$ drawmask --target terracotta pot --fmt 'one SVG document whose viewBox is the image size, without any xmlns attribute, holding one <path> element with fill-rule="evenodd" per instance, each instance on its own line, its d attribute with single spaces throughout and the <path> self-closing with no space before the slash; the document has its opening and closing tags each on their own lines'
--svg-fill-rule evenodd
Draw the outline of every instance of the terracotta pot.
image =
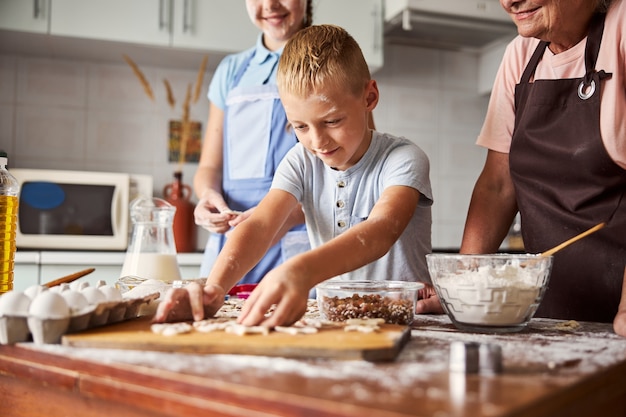
<svg viewBox="0 0 626 417">
<path fill-rule="evenodd" d="M 195 206 L 190 200 L 192 193 L 191 187 L 182 182 L 182 172 L 178 171 L 174 173 L 174 181 L 164 187 L 163 191 L 164 199 L 177 208 L 173 223 L 173 231 L 177 253 L 196 252 L 196 227 L 194 219 L 194 212 Z"/>
</svg>

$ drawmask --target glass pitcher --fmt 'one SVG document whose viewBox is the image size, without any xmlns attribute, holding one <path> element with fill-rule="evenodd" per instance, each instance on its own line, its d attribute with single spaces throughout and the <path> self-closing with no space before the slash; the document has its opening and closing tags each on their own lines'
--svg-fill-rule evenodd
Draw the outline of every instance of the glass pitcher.
<svg viewBox="0 0 626 417">
<path fill-rule="evenodd" d="M 139 197 L 131 203 L 130 212 L 133 225 L 133 230 L 120 277 L 133 276 L 145 279 L 153 279 L 170 282 L 181 278 L 173 232 L 173 221 L 176 208 L 165 200 L 158 198 Z"/>
</svg>

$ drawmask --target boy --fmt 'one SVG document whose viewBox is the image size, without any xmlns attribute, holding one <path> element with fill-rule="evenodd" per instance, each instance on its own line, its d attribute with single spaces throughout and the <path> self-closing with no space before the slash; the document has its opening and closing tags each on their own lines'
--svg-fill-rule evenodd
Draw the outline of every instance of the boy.
<svg viewBox="0 0 626 417">
<path fill-rule="evenodd" d="M 345 30 L 333 25 L 319 25 L 302 30 L 287 43 L 279 62 L 277 85 L 291 127 L 295 130 L 299 143 L 285 156 L 275 175 L 272 187 L 248 219 L 234 229 L 213 267 L 204 288 L 194 285 L 170 292 L 157 311 L 155 321 L 174 321 L 192 317 L 197 320 L 214 314 L 222 305 L 225 293 L 255 264 L 292 221 L 301 203 L 312 249 L 291 258 L 268 273 L 246 301 L 238 321 L 245 325 L 261 324 L 269 327 L 294 323 L 303 315 L 306 309 L 309 290 L 322 281 L 339 276 L 343 279 L 430 281 L 424 256 L 431 251 L 431 195 L 428 159 L 422 150 L 407 140 L 379 133 L 368 128 L 368 118 L 378 102 L 379 94 L 376 82 L 371 79 L 368 68 L 358 44 Z M 276 307 L 270 317 L 264 316 L 274 303 Z"/>
</svg>

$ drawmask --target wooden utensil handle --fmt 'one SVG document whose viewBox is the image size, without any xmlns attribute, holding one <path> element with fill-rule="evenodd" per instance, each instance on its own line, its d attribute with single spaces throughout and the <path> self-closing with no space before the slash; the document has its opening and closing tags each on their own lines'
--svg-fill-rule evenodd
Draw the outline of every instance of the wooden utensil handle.
<svg viewBox="0 0 626 417">
<path fill-rule="evenodd" d="M 95 271 L 95 268 L 89 268 L 63 277 L 62 277 L 49 282 L 44 284 L 43 285 L 49 288 L 59 285 L 63 283 L 69 283 L 74 281 Z"/>
<path fill-rule="evenodd" d="M 541 256 L 550 256 L 580 239 L 604 227 L 605 223 L 603 222 L 572 238 L 551 249 L 548 250 L 541 253 Z"/>
</svg>

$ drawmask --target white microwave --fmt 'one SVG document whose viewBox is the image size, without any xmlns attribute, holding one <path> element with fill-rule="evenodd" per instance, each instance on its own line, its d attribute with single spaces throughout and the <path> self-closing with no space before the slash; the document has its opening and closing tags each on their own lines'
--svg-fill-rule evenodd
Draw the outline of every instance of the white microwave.
<svg viewBox="0 0 626 417">
<path fill-rule="evenodd" d="M 120 173 L 37 169 L 22 169 L 17 168 L 9 170 L 20 183 L 16 244 L 17 248 L 72 250 L 126 250 L 131 229 L 129 207 L 129 203 L 139 195 L 152 196 L 153 180 L 151 176 Z"/>
</svg>

